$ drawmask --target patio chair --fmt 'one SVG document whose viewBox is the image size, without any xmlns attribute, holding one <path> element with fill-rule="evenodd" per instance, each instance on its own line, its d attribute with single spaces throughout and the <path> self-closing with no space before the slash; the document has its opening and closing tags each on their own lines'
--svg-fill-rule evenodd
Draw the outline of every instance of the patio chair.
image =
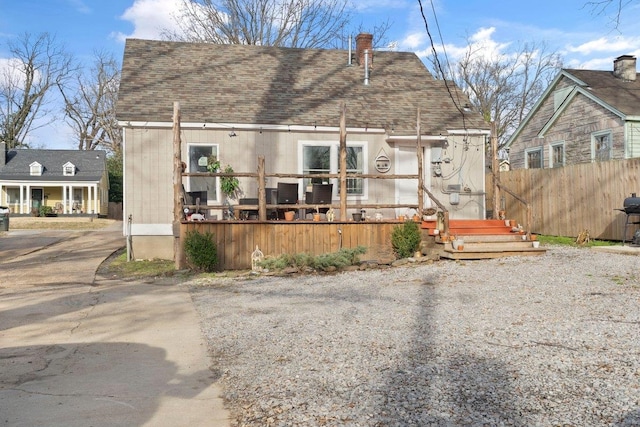
<svg viewBox="0 0 640 427">
<path fill-rule="evenodd" d="M 331 204 L 332 200 L 332 194 L 333 184 L 313 184 L 312 191 L 306 193 L 306 204 L 322 205 Z M 319 208 L 317 212 L 325 214 L 330 208 Z M 317 209 L 311 208 L 307 213 L 315 213 Z"/>
<path fill-rule="evenodd" d="M 277 205 L 296 205 L 298 198 L 298 183 L 277 183 Z M 278 218 L 284 218 L 284 210 L 293 210 L 295 209 L 278 209 Z"/>
</svg>

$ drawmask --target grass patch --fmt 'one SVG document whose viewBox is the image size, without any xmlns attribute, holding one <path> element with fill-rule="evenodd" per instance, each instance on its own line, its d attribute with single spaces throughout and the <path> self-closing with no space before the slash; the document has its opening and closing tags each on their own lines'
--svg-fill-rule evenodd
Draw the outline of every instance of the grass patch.
<svg viewBox="0 0 640 427">
<path fill-rule="evenodd" d="M 138 278 L 161 277 L 172 276 L 176 274 L 175 263 L 169 260 L 153 260 L 127 261 L 127 257 L 126 250 L 120 250 L 106 260 L 99 270 L 100 274 L 107 276 L 123 278 Z"/>
<path fill-rule="evenodd" d="M 111 219 L 82 217 L 78 218 L 68 217 L 53 217 L 49 218 L 29 217 L 10 217 L 9 226 L 10 231 L 16 229 L 31 230 L 97 230 L 102 229 L 111 225 L 116 221 Z"/>
<path fill-rule="evenodd" d="M 578 247 L 610 246 L 614 246 L 619 245 L 619 242 L 610 241 L 604 240 L 599 240 L 591 239 L 588 244 L 580 245 L 576 244 L 576 239 L 572 237 L 554 236 L 538 235 L 538 239 L 542 244 L 571 246 Z"/>
</svg>

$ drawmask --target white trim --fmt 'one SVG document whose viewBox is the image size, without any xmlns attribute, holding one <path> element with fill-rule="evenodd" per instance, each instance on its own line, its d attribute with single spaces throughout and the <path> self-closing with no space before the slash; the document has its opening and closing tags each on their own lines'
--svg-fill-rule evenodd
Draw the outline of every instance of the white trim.
<svg viewBox="0 0 640 427">
<path fill-rule="evenodd" d="M 228 130 L 232 129 L 236 130 L 261 131 L 266 132 L 270 131 L 287 132 L 304 132 L 333 133 L 340 132 L 340 127 L 315 126 L 291 125 L 253 124 L 216 123 L 202 122 L 182 122 L 180 125 L 181 129 L 199 129 Z M 155 122 L 133 121 L 118 121 L 118 125 L 124 128 L 173 128 L 173 122 Z M 386 134 L 385 128 L 368 128 L 346 127 L 347 133 Z"/>
<path fill-rule="evenodd" d="M 556 141 L 552 143 L 549 143 L 549 168 L 551 168 L 562 167 L 566 165 L 566 145 L 564 140 L 560 140 L 562 141 Z M 554 148 L 559 146 L 563 147 L 562 148 L 563 160 L 561 165 L 556 166 L 554 162 Z"/>
<path fill-rule="evenodd" d="M 611 129 L 607 129 L 605 130 L 595 131 L 590 133 L 591 141 L 591 162 L 602 161 L 607 161 L 612 159 L 613 153 L 613 133 Z M 603 160 L 598 160 L 596 157 L 596 138 L 607 135 L 608 137 L 609 146 L 608 149 L 608 158 Z"/>
<path fill-rule="evenodd" d="M 531 147 L 524 150 L 525 156 L 524 154 L 525 168 L 528 169 L 544 169 L 544 146 L 538 146 L 536 147 Z M 539 152 L 540 154 L 540 168 L 531 168 L 529 165 L 528 153 Z"/>
<path fill-rule="evenodd" d="M 330 150 L 330 169 L 329 173 L 338 173 L 339 164 L 339 141 L 326 141 L 304 140 L 298 140 L 298 173 L 302 174 L 304 166 L 303 161 L 303 148 L 306 146 L 327 146 Z M 363 162 L 363 174 L 368 174 L 369 157 L 368 152 L 368 141 L 347 141 L 347 147 L 358 147 L 362 148 Z M 347 194 L 347 200 L 358 200 L 356 201 L 368 200 L 368 194 L 369 190 L 368 186 L 369 180 L 363 177 L 363 194 Z M 330 180 L 333 184 L 333 190 L 332 199 L 337 201 L 338 197 L 339 183 L 337 178 Z M 304 195 L 305 189 L 302 184 L 304 179 L 299 179 L 299 198 L 304 200 Z"/>
<path fill-rule="evenodd" d="M 173 236 L 173 224 L 131 224 L 131 236 Z"/>
</svg>

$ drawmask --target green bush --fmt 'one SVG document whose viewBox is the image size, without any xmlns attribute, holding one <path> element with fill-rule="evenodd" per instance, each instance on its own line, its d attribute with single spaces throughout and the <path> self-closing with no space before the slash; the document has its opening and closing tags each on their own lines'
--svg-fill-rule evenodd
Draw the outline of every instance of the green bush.
<svg viewBox="0 0 640 427">
<path fill-rule="evenodd" d="M 303 268 L 307 267 L 320 270 L 324 270 L 330 267 L 342 268 L 349 265 L 354 265 L 359 263 L 359 255 L 366 252 L 366 247 L 360 246 L 352 249 L 342 249 L 337 252 L 324 254 L 313 256 L 307 253 L 293 254 L 284 254 L 274 258 L 269 258 L 264 260 L 260 263 L 260 267 L 277 270 L 289 267 Z"/>
<path fill-rule="evenodd" d="M 392 246 L 396 254 L 400 258 L 405 258 L 413 256 L 415 252 L 419 249 L 421 241 L 421 232 L 418 223 L 411 221 L 407 221 L 402 225 L 394 227 L 391 238 Z"/>
<path fill-rule="evenodd" d="M 46 216 L 48 214 L 52 214 L 53 212 L 53 208 L 50 206 L 46 206 L 42 205 L 44 206 L 40 206 L 39 211 L 39 216 L 42 217 Z"/>
<path fill-rule="evenodd" d="M 214 242 L 215 238 L 213 234 L 208 232 L 203 234 L 196 231 L 189 231 L 186 236 L 184 244 L 184 248 L 187 260 L 193 267 L 206 272 L 211 272 L 215 271 L 218 265 L 217 249 Z"/>
</svg>

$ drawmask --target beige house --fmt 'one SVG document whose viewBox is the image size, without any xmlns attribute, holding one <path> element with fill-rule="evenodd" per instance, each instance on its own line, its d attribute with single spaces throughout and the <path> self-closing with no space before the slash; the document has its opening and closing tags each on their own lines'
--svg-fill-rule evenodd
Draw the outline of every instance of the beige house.
<svg viewBox="0 0 640 427">
<path fill-rule="evenodd" d="M 337 173 L 341 103 L 346 105 L 348 171 L 365 174 L 416 174 L 418 170 L 416 150 L 417 110 L 421 111 L 420 129 L 424 153 L 424 179 L 427 186 L 448 208 L 452 218 L 485 218 L 484 154 L 489 128 L 478 113 L 462 108 L 468 100 L 452 83 L 434 79 L 414 53 L 372 51 L 370 33 L 357 36 L 354 52 L 346 50 L 300 49 L 253 46 L 186 43 L 129 39 L 126 43 L 116 117 L 124 130 L 124 216 L 131 218 L 130 232 L 136 258 L 173 258 L 173 103 L 180 102 L 182 157 L 188 172 L 206 171 L 207 158 L 215 155 L 223 165 L 231 165 L 236 172 L 256 172 L 259 156 L 264 156 L 267 173 L 300 174 Z M 359 211 L 358 204 L 417 204 L 417 180 L 391 180 L 359 178 L 348 180 L 347 197 L 350 213 Z M 209 205 L 223 205 L 218 178 L 184 177 L 183 184 L 187 192 L 199 192 Z M 309 180 L 267 178 L 266 187 L 275 188 L 282 181 L 298 184 L 298 198 L 302 200 Z M 257 198 L 257 184 L 254 178 L 240 178 L 244 197 Z M 379 209 L 375 212 L 389 219 L 407 213 L 405 207 Z M 207 219 L 222 219 L 222 212 L 210 211 Z M 337 181 L 333 183 L 333 201 L 339 200 Z"/>
<path fill-rule="evenodd" d="M 565 69 L 561 71 L 505 145 L 509 150 L 509 158 L 512 169 L 529 168 L 553 168 L 575 164 L 640 157 L 640 81 L 637 77 L 635 57 L 627 55 L 616 58 L 611 71 Z"/>
<path fill-rule="evenodd" d="M 101 151 L 29 149 L 16 149 L 8 150 L 5 143 L 0 143 L 0 206 L 8 207 L 13 215 L 29 215 L 40 211 L 41 206 L 50 207 L 51 212 L 58 215 L 73 214 L 106 215 L 108 211 L 108 201 L 109 183 L 106 165 L 106 153 Z"/>
</svg>

